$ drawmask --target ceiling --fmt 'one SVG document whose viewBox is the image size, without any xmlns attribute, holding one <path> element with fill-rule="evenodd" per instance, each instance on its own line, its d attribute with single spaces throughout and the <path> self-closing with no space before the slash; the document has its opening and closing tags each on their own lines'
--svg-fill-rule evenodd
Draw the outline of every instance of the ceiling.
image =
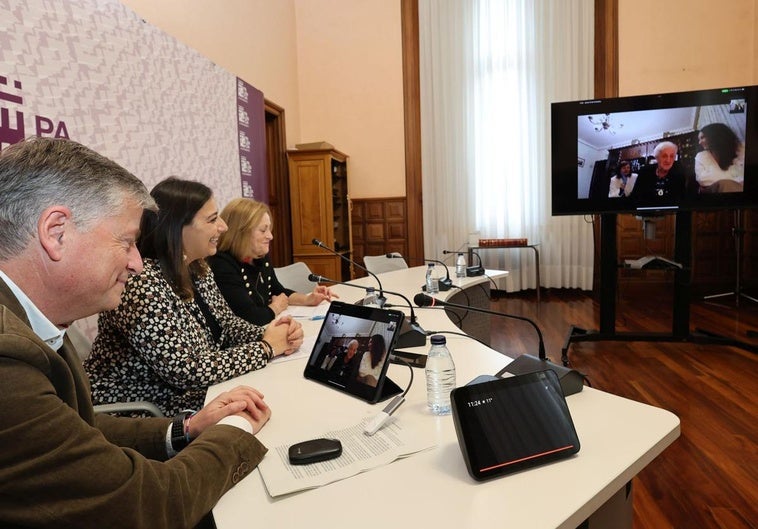
<svg viewBox="0 0 758 529">
<path fill-rule="evenodd" d="M 636 139 L 642 142 L 663 138 L 664 133 L 681 133 L 690 132 L 695 129 L 695 123 L 697 112 L 697 107 L 621 112 L 607 114 L 589 114 L 578 116 L 578 141 L 599 150 L 631 145 Z M 607 120 L 611 127 L 603 128 L 599 123 Z M 587 116 L 592 116 L 594 123 L 589 120 Z M 597 131 L 597 126 L 602 129 Z"/>
</svg>

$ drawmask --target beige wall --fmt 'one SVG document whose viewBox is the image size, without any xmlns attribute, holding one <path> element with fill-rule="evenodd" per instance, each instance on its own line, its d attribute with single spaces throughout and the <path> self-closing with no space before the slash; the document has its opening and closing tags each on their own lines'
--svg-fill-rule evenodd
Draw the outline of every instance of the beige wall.
<svg viewBox="0 0 758 529">
<path fill-rule="evenodd" d="M 758 84 L 758 0 L 666 0 L 619 0 L 619 95 L 632 95 L 649 93 L 681 91 L 752 84 Z"/>
<path fill-rule="evenodd" d="M 349 192 L 354 199 L 391 196 L 405 196 L 405 179 L 400 1 L 396 0 L 296 0 L 299 86 L 302 140 L 306 142 L 326 140 L 350 156 L 349 167 L 351 179 Z"/>
<path fill-rule="evenodd" d="M 121 0 L 142 17 L 263 91 L 266 98 L 286 109 L 287 144 L 326 140 L 350 156 L 350 193 L 353 199 L 405 195 L 400 0 Z M 675 91 L 758 83 L 758 0 L 667 0 L 619 0 L 619 95 Z"/>
<path fill-rule="evenodd" d="M 395 0 L 121 0 L 146 20 L 262 91 L 266 98 L 285 109 L 288 145 L 321 140 L 329 142 L 350 156 L 350 193 L 353 198 L 405 196 L 401 46 L 400 35 L 400 3 Z"/>
</svg>

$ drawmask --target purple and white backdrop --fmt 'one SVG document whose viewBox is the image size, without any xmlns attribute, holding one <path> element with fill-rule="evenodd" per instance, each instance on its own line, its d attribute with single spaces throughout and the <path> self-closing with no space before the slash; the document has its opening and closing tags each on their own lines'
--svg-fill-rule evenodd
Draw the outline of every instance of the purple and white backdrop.
<svg viewBox="0 0 758 529">
<path fill-rule="evenodd" d="M 124 166 L 150 187 L 170 175 L 201 181 L 213 189 L 220 207 L 238 195 L 268 201 L 265 155 L 265 125 L 263 93 L 142 19 L 117 0 L 0 0 L 0 150 L 27 136 L 63 137 L 78 141 Z M 91 324 L 84 324 L 86 333 L 92 334 Z"/>
</svg>

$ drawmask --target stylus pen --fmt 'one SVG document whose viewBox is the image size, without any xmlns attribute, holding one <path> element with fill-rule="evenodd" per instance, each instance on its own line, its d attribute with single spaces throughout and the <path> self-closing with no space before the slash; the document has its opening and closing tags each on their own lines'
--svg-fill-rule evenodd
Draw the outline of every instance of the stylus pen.
<svg viewBox="0 0 758 529">
<path fill-rule="evenodd" d="M 400 406 L 405 400 L 404 395 L 398 395 L 380 412 L 368 422 L 364 430 L 366 434 L 373 435 L 377 431 L 387 422 L 389 418 Z"/>
<path fill-rule="evenodd" d="M 393 414 L 402 404 L 405 400 L 404 395 L 399 395 L 394 398 L 382 411 L 389 416 Z"/>
</svg>

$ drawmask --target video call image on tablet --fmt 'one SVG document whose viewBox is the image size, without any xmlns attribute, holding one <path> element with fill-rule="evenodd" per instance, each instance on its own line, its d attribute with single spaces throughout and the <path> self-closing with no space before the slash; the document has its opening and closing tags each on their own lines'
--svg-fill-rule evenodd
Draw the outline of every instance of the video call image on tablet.
<svg viewBox="0 0 758 529">
<path fill-rule="evenodd" d="M 390 354 L 395 344 L 396 338 L 404 316 L 402 312 L 354 305 L 334 301 L 323 321 L 316 343 L 309 359 L 304 373 L 305 377 L 328 385 L 370 402 L 376 402 L 386 397 L 385 381 L 392 392 L 396 386 L 391 381 L 387 381 L 385 376 Z"/>
</svg>

